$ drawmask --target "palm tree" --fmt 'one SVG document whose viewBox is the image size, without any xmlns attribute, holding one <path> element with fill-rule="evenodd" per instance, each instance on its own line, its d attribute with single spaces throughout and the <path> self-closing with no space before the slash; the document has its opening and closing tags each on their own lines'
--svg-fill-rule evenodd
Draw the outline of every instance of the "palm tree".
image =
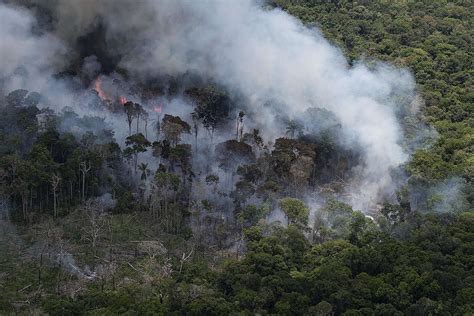
<svg viewBox="0 0 474 316">
<path fill-rule="evenodd" d="M 142 117 L 143 122 L 144 120 L 145 126 L 145 138 L 148 138 L 147 131 L 149 119 L 149 116 L 148 112 L 144 111 L 143 110 Z"/>
<path fill-rule="evenodd" d="M 141 180 L 145 181 L 145 183 L 147 179 L 150 174 L 150 170 L 148 168 L 148 164 L 146 163 L 141 163 L 138 167 L 138 168 L 141 172 Z"/>
</svg>

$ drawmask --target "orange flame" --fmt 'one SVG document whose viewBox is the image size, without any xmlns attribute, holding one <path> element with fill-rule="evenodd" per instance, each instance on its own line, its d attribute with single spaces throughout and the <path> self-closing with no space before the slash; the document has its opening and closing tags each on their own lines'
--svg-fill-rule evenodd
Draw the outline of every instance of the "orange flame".
<svg viewBox="0 0 474 316">
<path fill-rule="evenodd" d="M 95 89 L 98 94 L 99 98 L 104 101 L 104 100 L 108 99 L 107 96 L 101 87 L 101 84 L 99 76 L 95 81 L 94 86 Z"/>
<path fill-rule="evenodd" d="M 103 101 L 110 100 L 106 93 L 102 88 L 100 78 L 98 76 L 94 83 L 94 88 L 98 94 L 99 98 Z M 121 105 L 123 105 L 128 101 L 126 97 L 124 96 L 119 96 L 118 101 Z"/>
<path fill-rule="evenodd" d="M 124 96 L 120 96 L 119 99 L 120 104 L 123 105 L 126 103 L 127 103 L 127 98 Z"/>
</svg>

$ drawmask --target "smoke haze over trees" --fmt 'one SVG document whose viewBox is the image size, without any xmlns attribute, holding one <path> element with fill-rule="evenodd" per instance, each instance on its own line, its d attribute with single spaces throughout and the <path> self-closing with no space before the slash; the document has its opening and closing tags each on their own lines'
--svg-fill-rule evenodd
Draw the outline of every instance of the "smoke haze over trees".
<svg viewBox="0 0 474 316">
<path fill-rule="evenodd" d="M 27 313 L 72 314 L 96 313 L 221 314 L 241 313 L 278 314 L 461 314 L 474 312 L 469 237 L 472 232 L 473 185 L 472 120 L 472 6 L 461 1 L 423 3 L 280 0 L 256 1 L 5 0 L 0 3 L 0 212 L 4 232 L 1 251 L 10 258 L 0 265 L 0 271 L 12 269 L 23 256 L 26 260 L 25 274 L 3 280 L 8 293 L 0 302 L 0 311 Z"/>
</svg>

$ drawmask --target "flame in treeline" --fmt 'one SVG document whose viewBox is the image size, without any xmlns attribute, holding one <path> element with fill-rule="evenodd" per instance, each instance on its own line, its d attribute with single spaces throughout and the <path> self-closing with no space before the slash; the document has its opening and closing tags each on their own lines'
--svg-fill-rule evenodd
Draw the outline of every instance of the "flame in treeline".
<svg viewBox="0 0 474 316">
<path fill-rule="evenodd" d="M 120 104 L 123 105 L 126 103 L 127 103 L 128 100 L 127 99 L 125 96 L 120 96 L 119 99 Z"/>
<path fill-rule="evenodd" d="M 108 98 L 106 94 L 103 90 L 101 86 L 100 78 L 99 77 L 95 80 L 94 87 L 94 88 L 98 94 L 99 98 L 103 101 L 107 100 Z"/>
<path fill-rule="evenodd" d="M 94 89 L 98 94 L 99 98 L 103 101 L 111 100 L 112 98 L 109 97 L 103 89 L 101 84 L 100 77 L 97 77 L 94 83 Z M 122 106 L 126 104 L 128 101 L 127 97 L 123 95 L 118 96 L 118 101 Z M 160 104 L 153 107 L 153 111 L 157 113 L 161 113 L 162 111 L 163 105 Z"/>
<path fill-rule="evenodd" d="M 100 77 L 97 77 L 94 83 L 94 88 L 98 94 L 99 97 L 102 101 L 111 100 L 111 99 L 102 88 L 101 84 Z M 122 95 L 120 97 L 119 95 L 118 102 L 122 105 L 123 105 L 128 101 L 126 97 Z"/>
</svg>

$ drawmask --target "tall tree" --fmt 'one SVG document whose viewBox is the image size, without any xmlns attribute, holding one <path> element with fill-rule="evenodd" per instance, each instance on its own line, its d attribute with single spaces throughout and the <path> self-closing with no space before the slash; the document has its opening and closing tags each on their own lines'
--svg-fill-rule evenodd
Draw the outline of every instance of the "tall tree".
<svg viewBox="0 0 474 316">
<path fill-rule="evenodd" d="M 56 217 L 58 216 L 57 209 L 57 196 L 59 184 L 61 179 L 57 174 L 53 174 L 51 177 L 50 182 L 52 187 L 53 195 L 53 205 L 54 217 Z"/>
<path fill-rule="evenodd" d="M 128 146 L 127 148 L 133 156 L 134 158 L 134 167 L 135 173 L 137 170 L 138 158 L 138 154 L 145 152 L 146 152 L 147 148 L 151 146 L 151 144 L 145 137 L 142 133 L 138 133 L 130 136 L 126 138 L 125 144 Z"/>
<path fill-rule="evenodd" d="M 238 114 L 237 118 L 236 131 L 236 139 L 237 141 L 241 141 L 243 140 L 243 136 L 244 122 L 243 124 L 245 113 L 242 111 L 241 110 Z"/>
<path fill-rule="evenodd" d="M 197 88 L 191 89 L 186 92 L 194 101 L 196 105 L 193 115 L 198 118 L 209 133 L 211 144 L 213 143 L 214 132 L 218 126 L 224 124 L 228 119 L 230 108 L 230 99 L 225 93 L 214 86 L 208 86 L 203 88 Z"/>
<path fill-rule="evenodd" d="M 82 200 L 85 201 L 85 197 L 86 181 L 86 177 L 88 173 L 89 173 L 91 169 L 91 165 L 90 161 L 82 161 L 80 164 L 80 171 L 82 175 Z"/>
<path fill-rule="evenodd" d="M 288 225 L 295 224 L 301 227 L 305 227 L 307 225 L 309 213 L 309 209 L 304 202 L 298 199 L 292 198 L 287 197 L 282 199 L 279 204 L 287 219 Z"/>
<path fill-rule="evenodd" d="M 190 133 L 191 129 L 188 123 L 184 121 L 178 116 L 174 116 L 166 114 L 165 115 L 162 122 L 162 128 L 165 139 L 173 146 L 177 145 L 181 139 L 182 133 Z"/>
<path fill-rule="evenodd" d="M 133 120 L 136 115 L 136 109 L 134 103 L 130 101 L 129 101 L 124 104 L 123 108 L 125 112 L 127 117 L 127 121 L 129 129 L 129 136 L 131 136 L 131 126 L 133 122 Z"/>
</svg>

